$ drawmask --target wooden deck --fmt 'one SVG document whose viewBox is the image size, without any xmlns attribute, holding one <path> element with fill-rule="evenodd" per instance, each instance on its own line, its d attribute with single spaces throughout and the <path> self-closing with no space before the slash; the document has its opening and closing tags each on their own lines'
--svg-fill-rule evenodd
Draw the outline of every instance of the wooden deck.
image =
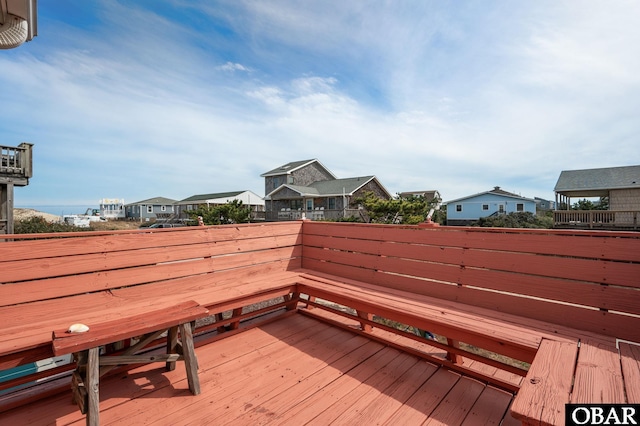
<svg viewBox="0 0 640 426">
<path fill-rule="evenodd" d="M 200 342 L 196 349 L 202 393 L 194 397 L 189 391 L 184 369 L 167 372 L 162 365 L 146 365 L 101 380 L 100 394 L 101 424 L 169 424 L 173 425 L 214 424 L 254 425 L 259 424 L 408 424 L 437 424 L 458 425 L 519 424 L 507 412 L 514 396 L 509 393 L 429 363 L 417 357 L 348 331 L 299 314 L 294 314 L 210 343 Z M 72 403 L 70 390 L 0 415 L 0 424 L 56 425 L 84 424 L 85 418 Z"/>
</svg>

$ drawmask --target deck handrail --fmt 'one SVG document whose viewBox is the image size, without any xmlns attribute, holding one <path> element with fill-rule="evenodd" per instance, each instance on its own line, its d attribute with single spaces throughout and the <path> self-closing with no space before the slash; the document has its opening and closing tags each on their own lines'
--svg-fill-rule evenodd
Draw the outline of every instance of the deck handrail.
<svg viewBox="0 0 640 426">
<path fill-rule="evenodd" d="M 0 173 L 4 174 L 17 175 L 26 178 L 32 177 L 32 144 L 28 143 L 21 143 L 18 147 L 6 146 L 0 145 Z"/>
<path fill-rule="evenodd" d="M 560 210 L 554 212 L 554 226 L 596 229 L 615 229 L 619 228 L 632 229 L 640 229 L 640 211 L 636 210 Z"/>
</svg>

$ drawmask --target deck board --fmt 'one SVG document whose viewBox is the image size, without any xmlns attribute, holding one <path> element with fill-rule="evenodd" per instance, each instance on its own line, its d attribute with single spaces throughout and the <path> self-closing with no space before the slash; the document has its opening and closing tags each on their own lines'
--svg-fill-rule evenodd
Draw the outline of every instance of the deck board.
<svg viewBox="0 0 640 426">
<path fill-rule="evenodd" d="M 632 384 L 640 383 L 640 345 L 636 344 L 631 344 L 624 342 L 619 342 L 620 349 L 621 365 L 626 386 L 625 390 L 627 397 L 627 402 L 630 403 L 636 404 L 640 403 L 640 391 L 637 386 L 632 386 Z"/>
<path fill-rule="evenodd" d="M 184 368 L 168 372 L 154 364 L 137 367 L 127 372 L 104 378 L 101 382 L 100 395 L 101 425 L 129 424 L 232 424 L 236 425 L 279 424 L 420 424 L 499 424 L 507 414 L 512 395 L 430 363 L 415 356 L 367 338 L 302 315 L 293 315 L 196 348 L 202 393 L 196 396 L 189 394 Z M 84 424 L 84 417 L 71 402 L 70 393 L 66 391 L 55 396 L 1 414 L 2 422 L 7 424 L 56 425 Z"/>
<path fill-rule="evenodd" d="M 581 341 L 571 400 L 572 403 L 626 403 L 625 393 L 619 354 L 615 347 L 585 339 Z"/>
</svg>

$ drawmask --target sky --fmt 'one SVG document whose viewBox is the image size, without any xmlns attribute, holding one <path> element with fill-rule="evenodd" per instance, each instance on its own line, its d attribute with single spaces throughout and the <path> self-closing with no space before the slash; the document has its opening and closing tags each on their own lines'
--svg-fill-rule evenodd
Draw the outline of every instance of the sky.
<svg viewBox="0 0 640 426">
<path fill-rule="evenodd" d="M 28 186 L 14 189 L 16 207 L 44 205 L 96 205 L 101 198 L 120 198 L 129 203 L 159 196 L 179 200 L 198 194 L 250 190 L 264 197 L 264 173 L 288 162 L 316 158 L 339 178 L 374 175 L 390 193 L 437 189 L 445 201 L 490 190 L 495 186 L 526 197 L 555 198 L 553 190 L 561 170 L 640 165 L 640 2 L 633 0 L 448 1 L 444 0 L 301 1 L 297 0 L 131 0 L 39 0 L 37 38 L 15 49 L 0 51 L 0 146 L 34 143 L 34 175 Z"/>
</svg>

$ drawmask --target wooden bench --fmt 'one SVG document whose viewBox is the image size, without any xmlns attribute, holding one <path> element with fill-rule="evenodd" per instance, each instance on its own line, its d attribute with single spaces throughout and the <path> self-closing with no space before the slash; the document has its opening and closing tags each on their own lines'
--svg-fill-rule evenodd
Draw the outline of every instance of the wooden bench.
<svg viewBox="0 0 640 426">
<path fill-rule="evenodd" d="M 300 237 L 301 221 L 280 224 L 209 227 L 192 227 L 150 230 L 28 235 L 17 235 L 10 241 L 0 242 L 0 318 L 3 326 L 0 330 L 0 371 L 24 365 L 54 356 L 51 335 L 52 330 L 66 330 L 71 324 L 80 322 L 91 326 L 88 336 L 93 334 L 94 324 L 131 324 L 131 316 L 154 317 L 159 312 L 193 300 L 209 311 L 215 322 L 207 326 L 199 327 L 198 331 L 236 329 L 240 320 L 285 307 L 296 307 L 292 295 L 295 291 L 301 252 Z M 69 370 L 74 366 L 62 366 L 51 371 L 0 383 L 0 392 L 53 374 Z M 19 397 L 0 397 L 0 411 L 30 400 Z M 252 311 L 246 307 L 275 298 L 285 298 L 281 303 Z M 45 392 L 47 386 L 35 387 Z"/>
<path fill-rule="evenodd" d="M 392 332 L 390 327 L 371 321 L 374 316 L 438 334 L 443 338 L 433 344 L 449 354 L 440 363 L 518 393 L 511 413 L 525 424 L 563 424 L 565 403 L 636 403 L 640 382 L 627 379 L 636 376 L 640 365 L 627 346 L 623 356 L 616 347 L 618 338 L 640 343 L 640 233 L 579 232 L 466 228 L 430 228 L 309 222 L 303 228 L 303 265 L 298 290 L 309 298 L 309 306 L 328 308 L 315 302 L 316 298 L 353 308 L 363 331 L 370 333 L 377 328 Z M 470 360 L 479 361 L 479 356 L 460 349 L 460 342 L 531 364 L 528 370 L 487 359 L 483 363 L 524 377 L 522 381 L 504 380 L 466 366 Z"/>
<path fill-rule="evenodd" d="M 195 395 L 200 394 L 197 359 L 195 355 L 191 323 L 208 316 L 208 310 L 192 301 L 165 309 L 112 321 L 100 323 L 82 324 L 88 326 L 88 332 L 71 333 L 69 329 L 55 330 L 52 336 L 53 353 L 57 356 L 73 353 L 76 361 L 76 368 L 72 378 L 73 401 L 79 406 L 82 413 L 86 415 L 86 424 L 91 425 L 99 425 L 99 379 L 118 365 L 164 362 L 167 370 L 174 370 L 176 361 L 184 361 L 188 385 L 191 393 Z M 140 335 L 140 341 L 117 355 L 100 355 L 101 347 Z M 151 342 L 159 338 L 163 333 L 167 333 L 166 355 L 135 355 Z"/>
</svg>

